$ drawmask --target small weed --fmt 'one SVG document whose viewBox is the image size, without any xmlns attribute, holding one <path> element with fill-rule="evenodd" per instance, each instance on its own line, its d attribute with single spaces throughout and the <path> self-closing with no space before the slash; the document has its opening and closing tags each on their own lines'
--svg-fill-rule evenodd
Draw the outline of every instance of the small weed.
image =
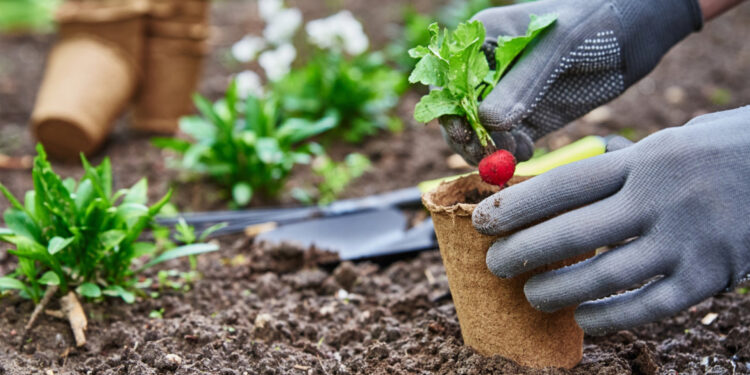
<svg viewBox="0 0 750 375">
<path fill-rule="evenodd" d="M 164 309 L 165 308 L 159 308 L 161 309 L 152 310 L 149 314 L 149 318 L 154 319 L 163 319 Z"/>
</svg>

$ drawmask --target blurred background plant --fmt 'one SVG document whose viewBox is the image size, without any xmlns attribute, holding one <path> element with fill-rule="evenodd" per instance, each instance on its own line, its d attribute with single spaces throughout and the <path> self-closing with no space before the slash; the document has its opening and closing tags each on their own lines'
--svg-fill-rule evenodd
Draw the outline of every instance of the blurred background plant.
<svg viewBox="0 0 750 375">
<path fill-rule="evenodd" d="M 339 116 L 333 111 L 316 120 L 300 118 L 283 118 L 280 113 L 279 99 L 273 96 L 261 98 L 251 94 L 241 99 L 236 81 L 232 81 L 224 97 L 213 104 L 200 95 L 195 95 L 195 103 L 202 115 L 181 118 L 180 130 L 189 136 L 190 140 L 175 138 L 159 138 L 152 140 L 156 146 L 176 152 L 180 157 L 175 166 L 198 175 L 210 177 L 218 184 L 227 188 L 236 207 L 247 206 L 256 194 L 275 199 L 283 188 L 289 173 L 296 164 L 309 164 L 313 156 L 323 155 L 322 147 L 310 139 L 335 127 Z"/>
<path fill-rule="evenodd" d="M 404 7 L 402 15 L 403 20 L 401 25 L 392 31 L 392 42 L 388 44 L 385 50 L 389 59 L 402 71 L 409 73 L 414 69 L 417 61 L 408 55 L 408 50 L 417 46 L 429 44 L 430 37 L 428 26 L 436 21 L 443 27 L 454 29 L 459 23 L 467 20 L 480 11 L 493 6 L 508 5 L 514 1 L 508 0 L 452 0 L 433 14 L 426 14 L 418 12 L 411 4 Z"/>
<path fill-rule="evenodd" d="M 313 185 L 307 188 L 296 188 L 292 190 L 292 195 L 301 202 L 308 204 L 316 203 L 323 205 L 333 202 L 346 188 L 353 180 L 362 176 L 371 167 L 371 163 L 369 159 L 363 155 L 358 153 L 353 153 L 346 156 L 344 162 L 336 162 L 326 155 L 322 155 L 314 159 L 311 167 L 315 176 L 314 180 L 316 181 Z"/>
<path fill-rule="evenodd" d="M 54 30 L 54 12 L 63 0 L 2 0 L 0 3 L 0 32 L 50 32 Z"/>
<path fill-rule="evenodd" d="M 337 113 L 338 120 L 335 126 L 324 138 L 331 141 L 340 140 L 357 143 L 381 130 L 400 131 L 403 124 L 391 113 L 406 88 L 405 74 L 388 65 L 383 53 L 370 50 L 370 42 L 360 22 L 348 11 L 344 10 L 325 18 L 310 21 L 304 25 L 305 38 L 295 38 L 302 25 L 302 15 L 298 8 L 286 8 L 282 0 L 258 0 L 259 14 L 266 23 L 262 36 L 248 35 L 233 45 L 231 52 L 234 59 L 244 65 L 257 61 L 263 70 L 268 89 L 263 88 L 263 80 L 259 74 L 251 70 L 241 72 L 236 75 L 240 94 L 272 95 L 281 99 L 282 117 L 316 119 L 327 113 Z M 298 51 L 314 51 L 298 59 Z"/>
</svg>

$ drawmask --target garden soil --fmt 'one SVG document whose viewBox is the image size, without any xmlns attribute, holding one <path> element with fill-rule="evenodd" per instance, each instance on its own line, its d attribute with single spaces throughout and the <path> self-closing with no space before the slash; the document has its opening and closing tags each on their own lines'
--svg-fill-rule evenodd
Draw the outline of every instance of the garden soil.
<svg viewBox="0 0 750 375">
<path fill-rule="evenodd" d="M 602 337 L 585 337 L 583 362 L 571 370 L 530 370 L 500 357 L 483 357 L 463 345 L 439 252 L 431 251 L 393 262 L 323 265 L 319 261 L 331 255 L 289 248 L 269 249 L 242 238 L 222 239 L 223 251 L 199 258 L 200 279 L 187 292 L 163 291 L 159 299 L 141 299 L 131 306 L 119 301 L 83 304 L 89 313 L 88 345 L 82 349 L 72 349 L 73 337 L 66 322 L 43 316 L 21 352 L 18 348 L 23 326 L 32 309 L 32 303 L 13 297 L 0 298 L 0 374 L 285 374 L 430 374 L 536 373 L 541 374 L 704 373 L 717 374 L 750 373 L 750 296 L 734 292 L 718 295 L 669 319 Z M 745 40 L 750 31 L 750 4 L 743 4 L 670 52 L 658 68 L 619 99 L 539 142 L 540 147 L 556 148 L 588 134 L 623 134 L 636 139 L 662 128 L 679 125 L 697 115 L 750 103 L 747 69 L 750 64 L 750 46 Z M 398 108 L 407 128 L 397 135 L 384 134 L 358 146 L 336 146 L 332 153 L 338 157 L 357 150 L 373 159 L 374 168 L 346 192 L 346 196 L 360 196 L 414 185 L 419 181 L 467 171 L 448 167 L 449 152 L 434 124 L 425 128 L 411 120 L 411 111 L 420 93 L 409 93 Z M 0 44 L 0 153 L 13 156 L 33 155 L 33 145 L 27 125 L 53 36 L 3 35 Z M 247 32 L 259 33 L 262 27 L 253 9 L 254 2 L 228 0 L 215 3 L 210 55 L 201 84 L 201 92 L 214 99 L 222 93 L 232 74 L 244 69 L 226 60 L 229 46 Z M 124 116 L 104 150 L 113 160 L 117 187 L 128 187 L 144 176 L 149 179 L 152 200 L 163 194 L 178 174 L 168 169 L 162 152 L 150 146 L 148 138 L 129 131 Z M 377 47 L 394 33 L 399 1 L 387 0 L 374 7 L 365 0 L 341 1 L 363 20 Z M 212 185 L 197 181 L 179 185 L 176 203 L 185 211 L 224 208 L 222 197 Z M 33 186 L 28 171 L 0 170 L 0 180 L 18 196 Z M 296 0 L 310 18 L 331 12 L 324 6 L 339 2 Z M 83 174 L 77 164 L 54 164 L 57 171 L 68 177 Z M 300 168 L 288 184 L 300 187 L 310 173 Z M 12 268 L 14 260 L 0 251 L 0 275 Z M 187 270 L 187 262 L 172 261 L 162 268 Z M 260 201 L 257 205 L 294 203 L 286 196 L 280 202 Z M 163 309 L 163 319 L 149 318 L 151 312 Z M 416 6 L 425 10 L 434 2 L 417 1 Z M 3 199 L 0 210 L 8 207 Z"/>
</svg>

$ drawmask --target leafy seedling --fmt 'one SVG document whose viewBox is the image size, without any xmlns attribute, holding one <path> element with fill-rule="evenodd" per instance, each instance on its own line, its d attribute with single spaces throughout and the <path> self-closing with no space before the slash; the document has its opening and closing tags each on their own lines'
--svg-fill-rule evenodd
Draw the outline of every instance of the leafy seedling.
<svg viewBox="0 0 750 375">
<path fill-rule="evenodd" d="M 314 119 L 288 118 L 282 121 L 279 100 L 274 97 L 263 99 L 250 95 L 245 101 L 240 101 L 236 83 L 232 81 L 223 99 L 213 103 L 198 94 L 193 98 L 202 115 L 185 117 L 180 120 L 180 129 L 193 139 L 189 140 L 174 138 L 157 138 L 152 141 L 158 147 L 171 150 L 180 155 L 179 168 L 209 177 L 226 188 L 236 206 L 246 206 L 258 194 L 274 197 L 281 191 L 294 165 L 309 163 L 313 154 L 320 153 L 323 148 L 309 139 L 335 128 L 338 122 L 338 114 L 330 112 Z"/>
<path fill-rule="evenodd" d="M 140 241 L 141 233 L 151 226 L 155 216 L 170 199 L 171 191 L 154 205 L 147 206 L 148 182 L 144 179 L 128 189 L 114 191 L 112 171 L 109 159 L 105 159 L 99 167 L 94 167 L 82 156 L 85 175 L 78 181 L 69 178 L 64 180 L 54 172 L 43 147 L 39 144 L 32 172 L 34 190 L 26 192 L 23 204 L 0 183 L 0 191 L 12 205 L 4 214 L 5 228 L 0 229 L 0 240 L 13 246 L 7 253 L 18 257 L 18 265 L 14 271 L 0 278 L 0 290 L 17 290 L 22 297 L 33 299 L 39 312 L 50 298 L 45 298 L 59 290 L 63 296 L 62 301 L 69 301 L 72 307 L 62 310 L 82 312 L 76 296 L 97 299 L 107 297 L 118 297 L 129 303 L 134 303 L 139 273 L 164 261 L 218 250 L 218 246 L 211 244 L 193 244 L 162 251 L 152 242 Z M 85 319 L 75 318 L 78 327 L 85 330 Z"/>
<path fill-rule="evenodd" d="M 353 58 L 334 51 L 318 50 L 306 64 L 292 71 L 272 87 L 273 94 L 279 98 L 283 117 L 293 117 L 314 120 L 332 113 L 336 115 L 336 122 L 334 128 L 327 132 L 325 137 L 330 140 L 342 140 L 353 143 L 357 143 L 381 130 L 399 131 L 402 127 L 400 120 L 391 114 L 406 86 L 404 74 L 389 66 L 381 53 L 369 52 Z"/>
<path fill-rule="evenodd" d="M 531 20 L 526 35 L 513 37 L 507 36 L 498 36 L 495 52 L 495 70 L 491 70 L 485 54 L 482 50 L 486 35 L 485 27 L 479 20 L 459 24 L 453 32 L 445 28 L 441 34 L 437 22 L 429 26 L 431 37 L 429 45 L 415 47 L 409 51 L 410 56 L 419 60 L 408 81 L 416 83 L 437 87 L 421 99 L 415 108 L 414 116 L 417 121 L 425 123 L 445 115 L 464 116 L 476 133 L 480 143 L 484 147 L 494 143 L 486 130 L 479 121 L 478 109 L 479 103 L 496 85 L 512 63 L 537 36 L 555 22 L 556 15 L 548 14 L 542 16 L 530 15 Z"/>
</svg>

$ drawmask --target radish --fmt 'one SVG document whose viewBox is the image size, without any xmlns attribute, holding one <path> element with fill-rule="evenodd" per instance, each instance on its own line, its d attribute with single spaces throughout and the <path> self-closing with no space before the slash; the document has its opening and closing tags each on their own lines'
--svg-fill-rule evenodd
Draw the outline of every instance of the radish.
<svg viewBox="0 0 750 375">
<path fill-rule="evenodd" d="M 499 150 L 481 160 L 479 164 L 479 173 L 483 181 L 492 185 L 503 186 L 513 177 L 515 171 L 516 163 L 515 157 L 508 150 Z"/>
</svg>

